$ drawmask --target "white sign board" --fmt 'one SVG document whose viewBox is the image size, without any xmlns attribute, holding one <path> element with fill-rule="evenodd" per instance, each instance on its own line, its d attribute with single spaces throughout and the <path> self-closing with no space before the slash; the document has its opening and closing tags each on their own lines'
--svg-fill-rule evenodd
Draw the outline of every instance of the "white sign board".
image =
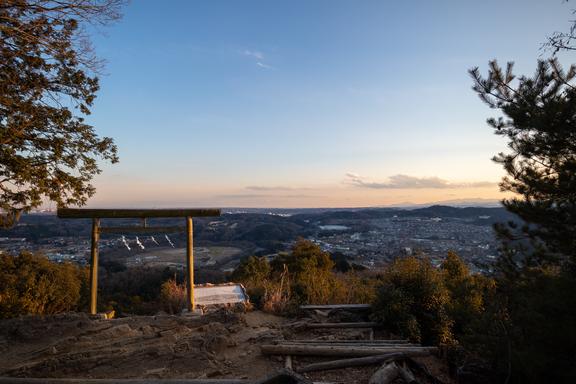
<svg viewBox="0 0 576 384">
<path fill-rule="evenodd" d="M 217 285 L 195 286 L 194 291 L 194 296 L 195 304 L 200 306 L 217 305 L 227 304 L 246 303 L 248 298 L 242 285 L 238 284 L 228 284 L 226 285 Z"/>
</svg>

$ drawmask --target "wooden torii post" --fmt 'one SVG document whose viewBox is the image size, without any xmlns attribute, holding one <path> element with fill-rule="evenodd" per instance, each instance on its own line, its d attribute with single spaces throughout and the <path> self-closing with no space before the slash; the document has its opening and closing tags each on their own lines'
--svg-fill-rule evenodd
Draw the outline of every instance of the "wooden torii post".
<svg viewBox="0 0 576 384">
<path fill-rule="evenodd" d="M 97 314 L 98 264 L 98 241 L 101 233 L 162 233 L 187 232 L 187 306 L 189 311 L 194 310 L 194 275 L 193 240 L 193 217 L 221 216 L 220 209 L 207 208 L 199 209 L 88 209 L 58 208 L 57 217 L 65 219 L 73 219 L 92 218 L 91 245 L 90 278 L 90 314 Z M 175 217 L 186 217 L 186 227 L 163 226 L 155 227 L 148 227 L 146 218 L 173 218 Z M 101 218 L 114 219 L 128 219 L 139 218 L 143 220 L 143 226 L 100 227 Z"/>
</svg>

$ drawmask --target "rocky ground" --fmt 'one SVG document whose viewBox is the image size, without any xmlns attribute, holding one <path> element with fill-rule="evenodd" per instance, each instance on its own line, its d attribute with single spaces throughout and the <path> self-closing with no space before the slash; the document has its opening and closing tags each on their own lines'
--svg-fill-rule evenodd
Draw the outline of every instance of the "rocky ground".
<svg viewBox="0 0 576 384">
<path fill-rule="evenodd" d="M 108 320 L 92 318 L 86 314 L 74 313 L 42 317 L 26 317 L 0 321 L 0 376 L 68 378 L 222 378 L 253 379 L 261 377 L 281 369 L 284 365 L 283 358 L 261 355 L 260 345 L 273 340 L 315 338 L 363 338 L 367 336 L 360 330 L 341 331 L 323 330 L 306 330 L 294 326 L 294 320 L 255 311 L 242 314 L 222 310 L 205 316 L 137 316 Z M 326 381 L 338 383 L 366 383 L 377 366 L 309 373 L 305 376 L 315 381 Z M 419 359 L 433 374 L 445 382 L 449 382 L 444 364 L 434 356 Z M 318 361 L 314 358 L 296 357 L 294 361 L 294 367 Z"/>
</svg>

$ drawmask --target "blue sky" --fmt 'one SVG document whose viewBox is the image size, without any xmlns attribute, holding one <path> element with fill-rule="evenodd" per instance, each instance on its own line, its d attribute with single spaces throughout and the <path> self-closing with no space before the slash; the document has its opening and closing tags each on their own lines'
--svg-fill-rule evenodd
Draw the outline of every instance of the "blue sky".
<svg viewBox="0 0 576 384">
<path fill-rule="evenodd" d="M 99 56 L 108 61 L 90 121 L 99 134 L 114 137 L 120 152 L 120 164 L 103 166 L 103 173 L 94 180 L 98 191 L 88 206 L 268 206 L 281 207 L 390 205 L 408 202 L 418 203 L 469 198 L 500 198 L 496 183 L 504 173 L 489 158 L 506 148 L 504 139 L 495 136 L 485 124 L 486 118 L 495 114 L 474 95 L 467 69 L 478 65 L 485 72 L 488 60 L 515 61 L 517 74 L 532 73 L 546 35 L 569 28 L 571 4 L 560 0 L 440 1 L 218 1 L 166 1 L 134 0 L 125 9 L 122 21 L 92 36 Z"/>
</svg>

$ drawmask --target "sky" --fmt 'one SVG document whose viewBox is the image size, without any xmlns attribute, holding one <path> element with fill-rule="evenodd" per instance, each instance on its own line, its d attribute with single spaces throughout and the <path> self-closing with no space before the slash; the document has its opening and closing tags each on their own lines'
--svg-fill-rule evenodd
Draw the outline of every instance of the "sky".
<svg viewBox="0 0 576 384">
<path fill-rule="evenodd" d="M 547 55 L 540 46 L 553 31 L 568 30 L 572 4 L 560 0 L 348 1 L 333 0 L 247 1 L 230 0 L 178 1 L 133 0 L 124 10 L 124 16 L 117 24 L 92 33 L 97 54 L 107 62 L 96 102 L 88 119 L 99 135 L 113 137 L 119 149 L 120 162 L 113 165 L 102 163 L 102 173 L 93 180 L 97 190 L 87 207 L 360 207 L 427 203 L 476 198 L 503 199 L 497 183 L 505 173 L 490 158 L 507 148 L 505 139 L 493 134 L 485 119 L 499 114 L 482 103 L 471 89 L 472 83 L 467 71 L 476 65 L 486 75 L 488 60 L 515 61 L 517 74 L 533 74 L 537 59 Z"/>
</svg>

